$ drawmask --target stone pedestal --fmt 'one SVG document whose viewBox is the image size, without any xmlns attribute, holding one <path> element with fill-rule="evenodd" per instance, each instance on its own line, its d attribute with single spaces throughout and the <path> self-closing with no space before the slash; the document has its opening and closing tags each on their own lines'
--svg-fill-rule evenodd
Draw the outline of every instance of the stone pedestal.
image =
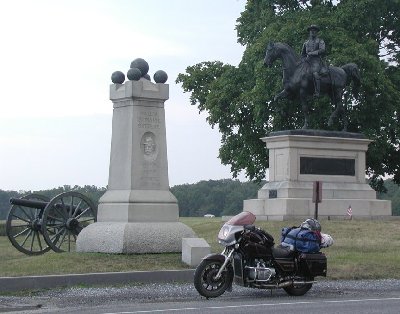
<svg viewBox="0 0 400 314">
<path fill-rule="evenodd" d="M 360 134 L 341 132 L 334 132 L 314 130 L 291 130 L 271 133 L 268 137 L 262 138 L 269 152 L 269 181 L 258 193 L 258 199 L 244 200 L 244 210 L 254 213 L 259 220 L 285 220 L 293 218 L 305 218 L 314 216 L 315 205 L 312 201 L 313 181 L 322 181 L 322 201 L 319 205 L 319 217 L 324 218 L 329 217 L 333 218 L 346 217 L 348 206 L 352 208 L 353 218 L 374 218 L 391 216 L 391 201 L 376 200 L 376 192 L 366 183 L 365 174 L 365 155 L 370 141 Z"/>
<path fill-rule="evenodd" d="M 195 236 L 194 232 L 187 226 L 178 222 L 179 212 L 177 200 L 169 190 L 164 101 L 169 97 L 168 84 L 154 84 L 143 78 L 138 81 L 128 81 L 123 84 L 111 84 L 110 89 L 110 98 L 113 102 L 112 139 L 108 189 L 99 202 L 98 213 L 98 222 L 90 225 L 82 230 L 77 239 L 77 251 L 91 252 L 130 253 L 180 252 L 182 239 Z"/>
</svg>

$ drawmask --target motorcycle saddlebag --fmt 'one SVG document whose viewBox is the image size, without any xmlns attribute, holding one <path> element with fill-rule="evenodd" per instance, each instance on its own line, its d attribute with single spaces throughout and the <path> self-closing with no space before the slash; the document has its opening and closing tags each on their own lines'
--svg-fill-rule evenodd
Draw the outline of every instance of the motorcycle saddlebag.
<svg viewBox="0 0 400 314">
<path fill-rule="evenodd" d="M 304 271 L 306 275 L 314 277 L 317 276 L 322 276 L 326 277 L 327 271 L 327 260 L 325 254 L 321 253 L 316 253 L 312 254 L 306 253 L 301 253 L 299 256 L 299 261 L 301 269 Z"/>
</svg>

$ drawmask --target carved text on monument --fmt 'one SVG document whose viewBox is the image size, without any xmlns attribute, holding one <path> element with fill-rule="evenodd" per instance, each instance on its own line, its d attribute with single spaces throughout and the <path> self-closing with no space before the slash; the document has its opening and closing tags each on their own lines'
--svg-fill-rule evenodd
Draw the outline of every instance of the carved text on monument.
<svg viewBox="0 0 400 314">
<path fill-rule="evenodd" d="M 141 112 L 140 110 L 137 120 L 139 130 L 140 129 L 160 129 L 160 125 L 161 121 L 157 111 L 146 111 L 142 110 Z"/>
<path fill-rule="evenodd" d="M 144 161 L 142 165 L 142 171 L 140 181 L 141 179 L 141 184 L 143 188 L 152 189 L 156 189 L 160 188 L 161 185 L 159 172 L 159 168 L 156 162 L 148 162 Z"/>
</svg>

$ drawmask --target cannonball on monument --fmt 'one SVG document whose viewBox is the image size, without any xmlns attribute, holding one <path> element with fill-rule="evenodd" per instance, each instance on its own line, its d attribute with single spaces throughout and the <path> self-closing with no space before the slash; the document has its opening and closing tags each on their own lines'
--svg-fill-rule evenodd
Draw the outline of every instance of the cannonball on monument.
<svg viewBox="0 0 400 314">
<path fill-rule="evenodd" d="M 158 83 L 165 83 L 167 81 L 168 77 L 167 73 L 166 72 L 162 70 L 158 70 L 154 75 L 153 77 L 155 82 Z"/>
<path fill-rule="evenodd" d="M 132 80 L 137 81 L 142 77 L 142 72 L 137 68 L 130 68 L 127 73 L 127 75 L 128 79 L 132 81 Z"/>
<path fill-rule="evenodd" d="M 149 74 L 146 74 L 142 77 L 145 78 L 147 80 L 151 81 L 151 78 Z"/>
<path fill-rule="evenodd" d="M 149 66 L 147 62 L 143 59 L 141 58 L 137 58 L 131 62 L 130 68 L 138 68 L 141 72 L 143 77 L 144 76 L 145 76 L 149 70 Z"/>
<path fill-rule="evenodd" d="M 114 84 L 123 84 L 125 80 L 125 74 L 123 72 L 119 71 L 116 71 L 112 73 L 111 79 Z"/>
</svg>

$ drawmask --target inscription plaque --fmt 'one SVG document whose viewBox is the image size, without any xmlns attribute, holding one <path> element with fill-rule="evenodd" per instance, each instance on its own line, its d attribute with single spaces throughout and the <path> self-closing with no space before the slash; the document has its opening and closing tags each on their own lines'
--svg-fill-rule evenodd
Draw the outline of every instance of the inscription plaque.
<svg viewBox="0 0 400 314">
<path fill-rule="evenodd" d="M 271 190 L 269 190 L 269 198 L 272 199 L 277 198 L 277 190 L 275 189 Z"/>
<path fill-rule="evenodd" d="M 355 176 L 355 159 L 335 158 L 329 158 L 307 157 L 300 157 L 300 174 L 323 175 L 336 175 L 351 176 Z"/>
</svg>

